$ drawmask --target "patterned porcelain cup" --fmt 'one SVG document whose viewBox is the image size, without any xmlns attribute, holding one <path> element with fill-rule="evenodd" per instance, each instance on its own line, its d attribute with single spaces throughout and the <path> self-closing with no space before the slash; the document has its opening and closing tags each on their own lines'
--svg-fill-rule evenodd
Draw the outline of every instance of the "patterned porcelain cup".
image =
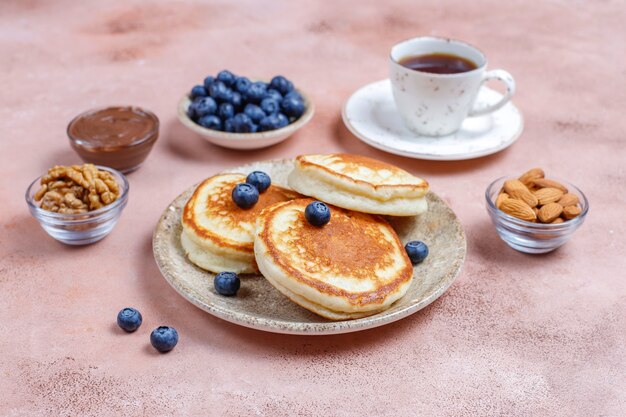
<svg viewBox="0 0 626 417">
<path fill-rule="evenodd" d="M 444 38 L 430 37 L 419 37 L 400 42 L 391 49 L 389 65 L 392 88 L 396 106 L 406 126 L 412 131 L 420 135 L 433 136 L 444 136 L 455 132 L 460 128 L 465 118 L 484 115 L 498 110 L 510 100 L 515 91 L 515 83 L 513 77 L 504 70 L 494 70 L 486 71 L 487 61 L 485 55 L 478 49 L 464 42 Z M 444 54 L 455 55 L 468 60 L 475 64 L 476 68 L 466 72 L 447 74 L 428 73 L 406 67 L 399 63 L 403 58 L 429 54 Z M 506 91 L 501 100 L 482 108 L 475 108 L 474 103 L 482 84 L 491 79 L 499 80 L 505 84 Z"/>
</svg>

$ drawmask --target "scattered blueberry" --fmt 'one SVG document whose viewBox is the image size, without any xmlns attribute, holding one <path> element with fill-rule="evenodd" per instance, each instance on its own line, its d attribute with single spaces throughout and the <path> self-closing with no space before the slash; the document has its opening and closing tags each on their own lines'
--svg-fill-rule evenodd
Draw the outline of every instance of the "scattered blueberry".
<svg viewBox="0 0 626 417">
<path fill-rule="evenodd" d="M 293 90 L 294 87 L 291 81 L 287 80 L 284 76 L 279 75 L 272 78 L 270 83 L 270 87 L 280 92 L 283 96 Z"/>
<path fill-rule="evenodd" d="M 206 128 L 216 130 L 221 130 L 222 124 L 221 120 L 218 116 L 214 115 L 209 115 L 201 117 L 198 121 L 198 124 Z"/>
<path fill-rule="evenodd" d="M 221 101 L 228 101 L 232 95 L 232 91 L 222 82 L 217 80 L 211 84 L 209 88 L 209 92 L 210 96 L 216 100 Z"/>
<path fill-rule="evenodd" d="M 207 91 L 208 92 L 212 83 L 216 80 L 215 79 L 213 76 L 207 76 L 204 80 L 203 82 L 204 86 Z"/>
<path fill-rule="evenodd" d="M 278 91 L 272 88 L 268 88 L 266 92 L 263 97 L 263 99 L 272 98 L 278 101 L 278 102 L 282 101 L 283 97 Z"/>
<path fill-rule="evenodd" d="M 304 112 L 304 104 L 302 100 L 300 100 L 295 97 L 285 97 L 282 102 L 281 105 L 282 110 L 285 115 L 291 118 L 299 118 Z"/>
<path fill-rule="evenodd" d="M 118 326 L 127 332 L 133 332 L 139 328 L 142 323 L 142 317 L 141 313 L 137 310 L 133 308 L 128 307 L 123 309 L 118 313 L 117 318 L 117 322 Z"/>
<path fill-rule="evenodd" d="M 329 207 L 324 203 L 319 201 L 315 201 L 306 206 L 305 212 L 305 218 L 311 225 L 319 227 L 325 225 L 330 221 L 331 213 Z"/>
<path fill-rule="evenodd" d="M 250 184 L 246 183 L 240 183 L 235 186 L 232 191 L 232 198 L 237 206 L 243 209 L 248 209 L 254 206 L 258 202 L 259 196 L 259 192 L 256 187 Z"/>
<path fill-rule="evenodd" d="M 248 89 L 251 85 L 252 84 L 250 80 L 246 77 L 238 77 L 235 82 L 235 87 L 234 89 L 241 94 L 244 95 L 246 94 Z"/>
<path fill-rule="evenodd" d="M 261 194 L 269 188 L 271 184 L 271 180 L 270 176 L 266 173 L 261 171 L 253 171 L 248 175 L 246 179 L 246 183 L 250 184 L 257 188 L 257 189 Z"/>
<path fill-rule="evenodd" d="M 216 78 L 227 86 L 232 88 L 237 78 L 233 73 L 227 70 L 222 70 L 224 71 L 219 72 Z"/>
<path fill-rule="evenodd" d="M 261 101 L 260 109 L 266 114 L 271 114 L 278 113 L 280 110 L 280 102 L 277 100 L 273 98 L 266 98 Z"/>
<path fill-rule="evenodd" d="M 244 109 L 244 113 L 255 123 L 259 123 L 266 115 L 262 109 L 258 106 L 254 104 L 247 104 Z"/>
<path fill-rule="evenodd" d="M 214 99 L 210 97 L 200 97 L 194 100 L 190 106 L 193 107 L 193 111 L 195 115 L 195 117 L 200 118 L 207 115 L 214 114 L 217 109 L 217 105 Z"/>
<path fill-rule="evenodd" d="M 252 103 L 259 103 L 262 99 L 267 90 L 266 84 L 262 82 L 253 82 L 248 89 L 246 96 L 247 100 Z"/>
<path fill-rule="evenodd" d="M 192 100 L 198 97 L 204 97 L 208 95 L 208 93 L 204 86 L 200 85 L 197 85 L 192 88 L 191 93 L 191 98 Z"/>
<path fill-rule="evenodd" d="M 214 281 L 214 287 L 218 294 L 228 296 L 234 296 L 240 288 L 240 280 L 237 274 L 232 272 L 220 272 L 215 276 Z"/>
<path fill-rule="evenodd" d="M 218 109 L 217 114 L 221 119 L 225 121 L 233 117 L 235 113 L 234 106 L 230 103 L 225 103 L 227 102 L 220 104 Z"/>
<path fill-rule="evenodd" d="M 235 131 L 234 129 L 233 118 L 229 118 L 225 120 L 223 124 L 224 130 L 226 132 L 234 133 Z"/>
<path fill-rule="evenodd" d="M 175 328 L 167 326 L 160 326 L 153 330 L 150 336 L 150 341 L 153 347 L 159 352 L 164 353 L 171 351 L 177 344 L 179 338 L 178 333 Z"/>
<path fill-rule="evenodd" d="M 424 242 L 420 241 L 410 241 L 405 245 L 405 249 L 409 258 L 413 264 L 419 264 L 428 256 L 429 252 L 428 246 Z"/>
<path fill-rule="evenodd" d="M 254 130 L 256 126 L 250 118 L 249 116 L 243 113 L 239 113 L 234 116 L 232 120 L 234 132 L 239 133 L 250 133 Z"/>
</svg>

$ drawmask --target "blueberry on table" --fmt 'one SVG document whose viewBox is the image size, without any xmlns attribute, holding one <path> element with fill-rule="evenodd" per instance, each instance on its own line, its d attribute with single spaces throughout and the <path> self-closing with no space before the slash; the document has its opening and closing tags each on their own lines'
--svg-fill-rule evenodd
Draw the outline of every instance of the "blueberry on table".
<svg viewBox="0 0 626 417">
<path fill-rule="evenodd" d="M 319 201 L 315 201 L 306 206 L 305 212 L 305 217 L 308 222 L 313 226 L 320 227 L 326 224 L 330 221 L 331 213 L 329 207 L 324 203 Z"/>
<path fill-rule="evenodd" d="M 191 103 L 190 107 L 192 107 L 195 115 L 198 118 L 215 113 L 217 109 L 217 104 L 213 98 L 209 97 L 199 97 Z"/>
<path fill-rule="evenodd" d="M 190 96 L 191 94 L 191 99 L 194 99 L 198 97 L 204 97 L 208 95 L 208 93 L 204 86 L 200 85 L 196 85 L 191 89 Z"/>
<path fill-rule="evenodd" d="M 244 110 L 244 114 L 245 114 L 255 123 L 259 123 L 266 115 L 264 111 L 258 106 L 250 103 L 245 106 Z"/>
<path fill-rule="evenodd" d="M 263 99 L 271 98 L 276 100 L 280 103 L 282 101 L 283 97 L 279 91 L 275 89 L 269 87 L 263 97 Z"/>
<path fill-rule="evenodd" d="M 223 70 L 218 73 L 216 79 L 224 83 L 227 87 L 232 87 L 234 84 L 237 78 L 233 73 L 227 70 Z"/>
<path fill-rule="evenodd" d="M 232 272 L 220 272 L 215 276 L 214 281 L 214 287 L 217 293 L 221 295 L 228 296 L 234 296 L 240 288 L 240 280 L 237 274 Z"/>
<path fill-rule="evenodd" d="M 256 126 L 250 118 L 249 116 L 243 113 L 237 113 L 233 118 L 233 126 L 234 132 L 239 133 L 251 133 L 255 130 Z"/>
<path fill-rule="evenodd" d="M 202 126 L 203 127 L 214 130 L 221 130 L 222 128 L 222 123 L 219 117 L 215 115 L 208 115 L 202 117 L 198 120 L 198 124 Z"/>
<path fill-rule="evenodd" d="M 282 102 L 281 105 L 282 112 L 288 117 L 298 119 L 304 112 L 304 105 L 303 101 L 298 99 L 295 97 L 285 97 Z"/>
<path fill-rule="evenodd" d="M 204 82 L 203 83 L 206 90 L 209 91 L 210 87 L 215 80 L 216 79 L 212 76 L 207 76 L 204 80 Z"/>
<path fill-rule="evenodd" d="M 285 78 L 284 76 L 279 75 L 272 78 L 269 86 L 284 95 L 288 93 L 293 90 L 294 86 L 293 86 L 292 82 Z"/>
<path fill-rule="evenodd" d="M 413 264 L 418 264 L 422 262 L 428 256 L 429 252 L 428 246 L 424 242 L 420 241 L 410 241 L 405 245 L 405 249 L 408 256 L 410 260 Z"/>
<path fill-rule="evenodd" d="M 248 175 L 246 179 L 246 183 L 250 184 L 257 188 L 257 189 L 261 194 L 269 188 L 271 184 L 271 180 L 270 176 L 266 173 L 262 171 L 253 171 Z"/>
<path fill-rule="evenodd" d="M 235 186 L 232 191 L 232 198 L 235 204 L 239 207 L 243 209 L 248 209 L 254 206 L 258 201 L 259 197 L 259 193 L 258 189 L 254 186 L 250 184 L 246 183 L 240 183 Z"/>
<path fill-rule="evenodd" d="M 137 310 L 133 308 L 128 307 L 123 309 L 118 313 L 117 318 L 117 322 L 118 326 L 127 332 L 133 332 L 139 328 L 142 323 L 142 317 L 141 313 Z"/>
<path fill-rule="evenodd" d="M 220 104 L 218 109 L 217 114 L 222 120 L 230 119 L 234 116 L 235 112 L 234 106 L 230 103 L 224 103 Z"/>
<path fill-rule="evenodd" d="M 243 95 L 245 95 L 247 92 L 252 83 L 247 77 L 238 77 L 235 82 L 235 85 L 234 90 Z"/>
<path fill-rule="evenodd" d="M 153 347 L 159 352 L 164 353 L 171 351 L 177 344 L 179 339 L 178 333 L 175 328 L 167 326 L 160 326 L 153 330 L 150 336 L 150 341 Z"/>
<path fill-rule="evenodd" d="M 260 103 L 267 90 L 266 84 L 262 82 L 253 82 L 248 89 L 246 95 L 246 99 L 251 103 Z"/>
<path fill-rule="evenodd" d="M 233 93 L 222 81 L 216 80 L 211 85 L 209 88 L 209 95 L 216 100 L 221 102 L 224 101 L 229 101 Z"/>
<path fill-rule="evenodd" d="M 279 101 L 273 98 L 264 98 L 261 102 L 260 107 L 262 111 L 266 114 L 272 114 L 280 112 L 281 107 Z"/>
</svg>

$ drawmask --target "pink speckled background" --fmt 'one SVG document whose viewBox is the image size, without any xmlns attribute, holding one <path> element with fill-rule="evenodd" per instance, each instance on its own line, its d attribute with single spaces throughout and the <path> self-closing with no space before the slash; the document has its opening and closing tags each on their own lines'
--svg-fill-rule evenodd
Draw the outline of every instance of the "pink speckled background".
<svg viewBox="0 0 626 417">
<path fill-rule="evenodd" d="M 311 2 L 267 1 L 83 1 L 3 0 L 0 4 L 0 295 L 0 416 L 166 416 L 171 415 L 298 416 L 626 416 L 626 170 L 626 25 L 626 9 L 621 1 L 578 2 L 558 0 L 530 4 L 525 1 L 404 0 Z M 380 329 L 332 337 L 302 337 L 268 334 L 231 325 L 198 310 L 173 291 L 159 274 L 151 253 L 151 233 L 166 204 L 191 184 L 227 167 L 257 160 L 321 151 L 356 152 L 389 161 L 428 179 L 459 215 L 468 236 L 468 257 L 460 278 L 443 297 L 418 314 Z M 426 162 L 387 155 L 362 144 L 348 133 L 340 121 L 340 106 L 356 88 L 387 76 L 386 52 L 395 41 L 421 34 L 447 35 L 477 44 L 489 55 L 491 67 L 503 67 L 515 75 L 519 90 L 514 100 L 525 116 L 526 130 L 516 145 L 496 155 L 466 162 Z M 154 110 L 162 122 L 161 138 L 145 166 L 130 176 L 131 199 L 115 231 L 98 245 L 68 248 L 49 238 L 29 214 L 22 196 L 29 182 L 52 165 L 78 162 L 65 137 L 66 122 L 85 109 L 108 104 L 135 104 Z M 183 128 L 174 117 L 179 96 L 204 76 L 224 68 L 243 74 L 267 77 L 280 72 L 291 78 L 314 98 L 318 111 L 312 123 L 290 140 L 269 149 L 247 153 L 215 148 Z M 566 246 L 546 256 L 529 256 L 513 251 L 498 239 L 484 208 L 483 191 L 493 178 L 537 165 L 580 186 L 591 200 L 591 210 L 586 223 Z M 182 335 L 178 347 L 168 355 L 157 355 L 149 345 L 149 330 L 161 324 L 174 325 Z M 135 334 L 125 335 L 114 325 L 116 312 L 127 304 L 141 309 L 145 325 Z"/>
</svg>

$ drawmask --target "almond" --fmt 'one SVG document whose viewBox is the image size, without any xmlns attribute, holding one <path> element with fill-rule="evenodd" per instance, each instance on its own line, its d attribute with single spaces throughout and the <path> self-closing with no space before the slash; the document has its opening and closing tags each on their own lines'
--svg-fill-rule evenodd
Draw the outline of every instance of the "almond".
<svg viewBox="0 0 626 417">
<path fill-rule="evenodd" d="M 539 220 L 543 223 L 549 223 L 553 221 L 560 216 L 564 209 L 560 204 L 554 203 L 548 203 L 540 208 L 538 216 Z"/>
<path fill-rule="evenodd" d="M 577 195 L 570 193 L 566 193 L 558 200 L 558 204 L 562 205 L 563 207 L 572 206 L 576 206 L 579 202 Z"/>
<path fill-rule="evenodd" d="M 532 222 L 536 221 L 536 216 L 534 212 L 531 207 L 530 207 L 522 201 L 515 199 L 511 198 L 507 198 L 502 201 L 500 208 L 502 211 L 512 216 L 523 220 Z"/>
<path fill-rule="evenodd" d="M 560 217 L 556 218 L 553 222 L 552 220 L 551 224 L 557 224 L 564 223 L 564 222 L 563 218 Z"/>
<path fill-rule="evenodd" d="M 557 202 L 565 194 L 561 190 L 556 188 L 546 187 L 547 188 L 542 188 L 534 192 L 534 195 L 537 197 L 539 205 L 543 205 L 554 202 Z"/>
<path fill-rule="evenodd" d="M 543 170 L 540 168 L 534 168 L 530 170 L 521 175 L 518 179 L 527 186 L 531 185 L 533 180 L 537 179 L 544 178 L 545 174 Z"/>
<path fill-rule="evenodd" d="M 508 180 L 504 182 L 504 189 L 507 194 L 512 198 L 520 200 L 527 204 L 530 208 L 537 206 L 538 200 L 521 181 L 517 180 Z"/>
<path fill-rule="evenodd" d="M 496 199 L 495 204 L 498 209 L 499 209 L 501 205 L 504 200 L 509 198 L 509 196 L 507 193 L 503 192 L 501 192 Z"/>
<path fill-rule="evenodd" d="M 532 210 L 534 211 L 535 215 L 538 215 L 539 211 L 539 208 L 535 207 L 533 207 Z"/>
<path fill-rule="evenodd" d="M 582 209 L 576 206 L 568 206 L 563 208 L 563 217 L 568 220 L 572 219 L 576 217 L 581 214 Z"/>
<path fill-rule="evenodd" d="M 539 178 L 539 179 L 532 180 L 532 182 L 536 187 L 541 188 L 547 188 L 545 187 L 553 188 L 557 188 L 565 193 L 569 192 L 565 186 L 558 182 L 553 180 L 543 178 Z"/>
</svg>

